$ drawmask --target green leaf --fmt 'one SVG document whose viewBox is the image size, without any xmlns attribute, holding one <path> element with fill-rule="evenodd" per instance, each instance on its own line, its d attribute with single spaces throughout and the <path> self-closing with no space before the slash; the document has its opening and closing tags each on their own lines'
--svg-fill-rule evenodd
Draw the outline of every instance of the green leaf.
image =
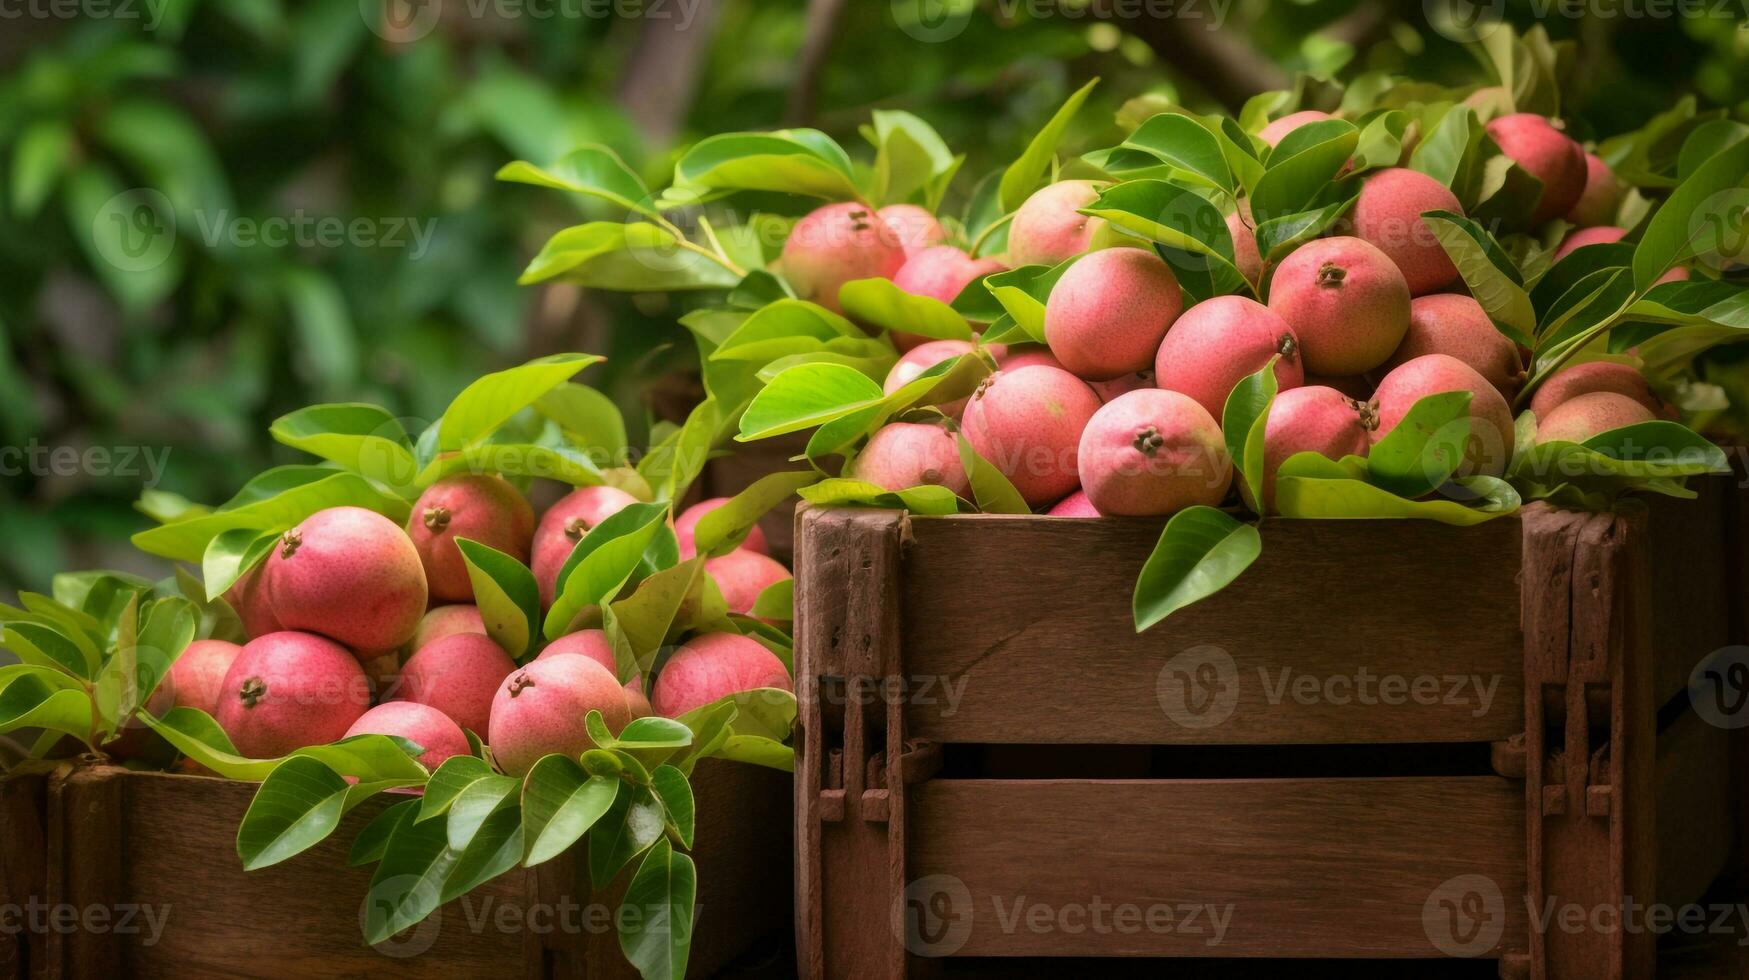
<svg viewBox="0 0 1749 980">
<path fill-rule="evenodd" d="M 1040 131 L 1030 140 L 1026 149 L 1003 173 L 999 185 L 998 197 L 1002 213 L 1014 212 L 1037 189 L 1047 173 L 1058 144 L 1073 117 L 1098 83 L 1100 79 L 1094 78 L 1069 97 Z"/>
<path fill-rule="evenodd" d="M 787 578 L 779 581 L 761 591 L 757 597 L 749 615 L 760 619 L 785 623 L 793 622 L 794 616 L 794 578 Z"/>
<path fill-rule="evenodd" d="M 444 881 L 439 903 L 452 901 L 515 867 L 523 854 L 523 830 L 521 809 L 516 791 L 517 781 L 511 780 L 511 791 L 501 798 L 464 837 L 457 837 L 456 810 L 452 810 L 450 829 L 450 850 L 457 855 Z"/>
<path fill-rule="evenodd" d="M 1124 147 L 1144 151 L 1170 165 L 1197 184 L 1231 194 L 1234 190 L 1232 173 L 1218 137 L 1203 124 L 1191 116 L 1167 111 L 1149 118 L 1123 142 Z"/>
<path fill-rule="evenodd" d="M 537 359 L 517 367 L 485 375 L 468 385 L 446 408 L 438 430 L 438 448 L 442 451 L 459 450 L 486 438 L 513 416 L 583 369 L 602 360 L 599 356 L 565 352 Z"/>
<path fill-rule="evenodd" d="M 823 133 L 805 129 L 758 133 L 733 133 L 707 137 L 685 152 L 675 166 L 675 185 L 692 190 L 765 190 L 838 200 L 859 199 L 847 153 Z"/>
<path fill-rule="evenodd" d="M 1316 453 L 1306 452 L 1287 459 L 1278 472 L 1276 486 L 1276 508 L 1283 517 L 1319 519 L 1426 519 L 1459 526 L 1475 525 L 1515 511 L 1519 505 L 1518 495 L 1484 480 L 1489 492 L 1480 496 L 1472 491 L 1463 492 L 1462 498 L 1410 500 L 1365 481 L 1365 460 L 1332 461 Z M 1468 506 L 1474 500 L 1480 506 Z"/>
<path fill-rule="evenodd" d="M 235 848 L 246 870 L 256 870 L 276 864 L 300 853 L 327 838 L 337 827 L 345 809 L 350 784 L 321 761 L 305 757 L 292 757 L 277 765 L 261 784 L 239 826 Z"/>
<path fill-rule="evenodd" d="M 661 840 L 651 849 L 627 888 L 621 907 L 634 912 L 617 916 L 621 949 L 627 959 L 646 980 L 679 980 L 685 976 L 691 941 L 696 887 L 696 870 L 689 856 L 674 852 L 667 840 Z"/>
<path fill-rule="evenodd" d="M 932 297 L 908 293 L 886 278 L 871 278 L 848 281 L 842 286 L 838 298 L 846 314 L 861 322 L 893 331 L 906 332 L 934 339 L 970 340 L 974 335 L 966 318 L 951 306 Z"/>
<path fill-rule="evenodd" d="M 615 641 L 616 659 L 623 639 L 626 655 L 617 665 L 616 674 L 623 681 L 635 672 L 647 672 L 661 647 L 667 643 L 670 633 L 687 627 L 690 616 L 682 617 L 683 610 L 698 616 L 704 607 L 704 586 L 708 579 L 703 570 L 703 559 L 695 557 L 649 576 L 639 583 L 633 594 L 610 604 L 604 611 L 603 626 Z"/>
<path fill-rule="evenodd" d="M 602 463 L 624 459 L 628 443 L 623 415 L 611 398 L 590 387 L 569 382 L 558 385 L 534 402 L 534 409 L 558 425 L 572 445 L 589 451 L 593 460 Z"/>
<path fill-rule="evenodd" d="M 1223 408 L 1222 425 L 1228 455 L 1237 469 L 1242 486 L 1250 496 L 1251 505 L 1261 513 L 1265 505 L 1259 491 L 1265 484 L 1264 455 L 1268 417 L 1279 386 L 1275 374 L 1277 355 L 1271 357 L 1264 367 L 1241 380 L 1229 394 Z"/>
<path fill-rule="evenodd" d="M 1729 196 L 1739 211 L 1735 223 L 1729 221 L 1729 216 L 1706 212 L 1709 205 L 1717 206 L 1716 196 L 1749 186 L 1749 139 L 1742 139 L 1729 148 L 1717 153 L 1680 184 L 1653 216 L 1642 235 L 1633 257 L 1633 279 L 1636 290 L 1643 293 L 1669 268 L 1709 244 L 1715 244 L 1728 236 L 1741 236 L 1743 232 L 1741 209 L 1749 195 L 1739 190 Z"/>
<path fill-rule="evenodd" d="M 662 837 L 664 823 L 664 811 L 661 803 L 646 786 L 625 782 L 608 809 L 594 825 L 589 835 L 589 864 L 591 880 L 595 888 L 602 889 L 609 885 L 623 867 Z"/>
<path fill-rule="evenodd" d="M 443 886 L 460 855 L 449 847 L 445 825 L 437 821 L 417 822 L 408 809 L 391 831 L 380 862 L 373 874 L 364 904 L 364 931 L 366 944 L 378 944 L 423 920 L 441 904 Z"/>
<path fill-rule="evenodd" d="M 250 528 L 233 528 L 217 535 L 209 541 L 202 558 L 202 576 L 205 582 L 203 595 L 208 602 L 218 599 L 245 573 L 262 562 L 280 539 L 282 529 L 261 530 Z"/>
<path fill-rule="evenodd" d="M 876 148 L 873 196 L 878 203 L 902 202 L 918 191 L 931 187 L 958 169 L 959 162 L 937 132 L 928 123 L 909 112 L 877 109 L 872 112 L 868 135 Z M 932 193 L 932 197 L 939 200 L 939 193 Z"/>
<path fill-rule="evenodd" d="M 767 474 L 727 501 L 702 516 L 693 530 L 696 554 L 708 557 L 719 555 L 739 546 L 762 517 L 774 507 L 793 496 L 799 488 L 814 483 L 819 475 L 810 469 Z"/>
<path fill-rule="evenodd" d="M 563 229 L 552 236 L 523 272 L 518 281 L 525 286 L 557 279 L 587 287 L 634 292 L 733 288 L 742 272 L 695 248 L 667 228 L 643 222 L 627 223 L 595 221 Z"/>
<path fill-rule="evenodd" d="M 1443 486 L 1463 463 L 1471 428 L 1469 409 L 1473 396 L 1470 391 L 1452 391 L 1427 396 L 1418 400 L 1390 432 L 1372 446 L 1366 457 L 1371 482 L 1383 489 L 1409 499 L 1419 498 Z"/>
<path fill-rule="evenodd" d="M 76 153 L 76 141 L 71 127 L 64 120 L 44 119 L 32 123 L 18 134 L 12 158 L 11 198 L 14 212 L 18 218 L 27 220 L 35 215 L 73 161 Z"/>
<path fill-rule="evenodd" d="M 0 691 L 0 734 L 34 727 L 69 735 L 82 740 L 90 740 L 95 721 L 95 707 L 90 696 L 82 690 L 62 688 L 46 680 L 38 672 L 18 675 Z"/>
<path fill-rule="evenodd" d="M 44 622 L 23 620 L 8 623 L 0 632 L 0 646 L 10 651 L 25 663 L 59 670 L 79 678 L 92 678 L 99 668 L 98 654 L 90 642 L 75 629 L 52 626 Z"/>
<path fill-rule="evenodd" d="M 1168 521 L 1155 548 L 1138 577 L 1133 598 L 1133 616 L 1137 633 L 1148 629 L 1184 607 L 1216 593 L 1236 579 L 1261 554 L 1261 538 L 1255 526 L 1241 522 L 1216 508 L 1199 505 L 1182 510 Z"/>
<path fill-rule="evenodd" d="M 1181 279 L 1192 273 L 1209 277 L 1217 294 L 1252 291 L 1249 284 L 1234 266 L 1234 247 L 1225 216 L 1205 198 L 1193 191 L 1161 180 L 1134 180 L 1111 186 L 1082 212 L 1103 218 L 1112 225 L 1182 253 L 1166 256 Z"/>
<path fill-rule="evenodd" d="M 585 144 L 548 167 L 540 167 L 525 161 L 517 161 L 506 165 L 497 172 L 496 179 L 562 190 L 592 196 L 624 209 L 659 220 L 661 215 L 650 203 L 650 192 L 638 175 L 628 167 L 612 148 L 601 144 Z"/>
<path fill-rule="evenodd" d="M 479 542 L 458 537 L 457 545 L 465 563 L 477 606 L 489 637 L 515 659 L 521 660 L 532 648 L 540 621 L 541 601 L 538 585 L 531 571 L 515 558 Z"/>
<path fill-rule="evenodd" d="M 860 372 L 837 364 L 799 364 L 780 373 L 758 393 L 741 417 L 739 441 L 749 441 L 803 430 L 828 422 L 879 402 L 884 397 L 881 386 Z"/>
<path fill-rule="evenodd" d="M 574 760 L 554 754 L 538 760 L 525 779 L 522 800 L 524 827 L 524 864 L 530 866 L 545 862 L 562 853 L 593 827 L 612 807 L 621 790 L 621 782 L 617 778 L 590 775 Z"/>
<path fill-rule="evenodd" d="M 817 505 L 835 505 L 858 504 L 877 507 L 903 509 L 919 515 L 943 515 L 959 513 L 959 499 L 949 488 L 938 486 L 923 486 L 891 491 L 877 485 L 858 480 L 833 478 L 796 491 L 802 499 Z"/>
<path fill-rule="evenodd" d="M 1024 266 L 989 276 L 984 281 L 987 291 L 996 299 L 1024 333 L 1024 339 L 1039 343 L 1045 343 L 1044 326 L 1045 303 L 1055 284 L 1074 262 L 1073 258 L 1050 268 L 1038 265 Z M 994 324 L 986 337 L 996 333 Z"/>
<path fill-rule="evenodd" d="M 684 847 L 692 848 L 694 839 L 695 806 L 692 790 L 685 774 L 673 765 L 661 765 L 651 773 L 651 787 L 666 811 L 668 822 Z M 691 730 L 687 729 L 687 741 L 690 742 Z"/>
<path fill-rule="evenodd" d="M 283 294 L 302 352 L 320 379 L 329 386 L 339 388 L 353 384 L 359 373 L 358 337 L 347 301 L 338 284 L 329 276 L 312 268 L 291 265 L 281 272 L 278 284 Z"/>
<path fill-rule="evenodd" d="M 523 782 L 511 776 L 493 774 L 470 782 L 453 800 L 447 812 L 446 831 L 449 847 L 457 851 L 463 851 L 488 819 L 508 802 L 515 805 Z"/>
<path fill-rule="evenodd" d="M 1509 336 L 1528 347 L 1536 332 L 1536 314 L 1529 295 L 1525 290 L 1516 266 L 1491 235 L 1477 223 L 1461 215 L 1443 210 L 1423 214 L 1423 220 L 1456 266 L 1473 296 L 1495 322 L 1510 328 Z"/>
<path fill-rule="evenodd" d="M 396 803 L 384 809 L 365 826 L 354 839 L 347 858 L 347 866 L 354 867 L 380 861 L 384 853 L 393 830 L 403 820 L 412 819 L 421 801 L 416 798 Z"/>
<path fill-rule="evenodd" d="M 378 406 L 363 404 L 327 404 L 310 406 L 280 417 L 269 430 L 276 441 L 338 464 L 344 468 L 404 493 L 410 493 L 419 470 L 407 436 L 399 420 Z"/>
<path fill-rule="evenodd" d="M 691 729 L 678 720 L 657 716 L 648 716 L 631 721 L 614 741 L 620 746 L 631 749 L 685 748 L 691 744 L 693 736 Z"/>
<path fill-rule="evenodd" d="M 1002 472 L 976 452 L 962 432 L 955 432 L 959 456 L 971 487 L 975 503 L 983 513 L 1032 514 L 1032 509 Z"/>
<path fill-rule="evenodd" d="M 229 529 L 242 528 L 266 531 L 291 527 L 320 510 L 338 506 L 358 506 L 378 512 L 398 524 L 404 524 L 411 507 L 406 500 L 380 490 L 357 474 L 316 467 L 276 467 L 257 476 L 231 501 L 214 511 L 195 515 L 133 535 L 132 544 L 148 553 L 180 561 L 201 562 L 210 540 Z"/>
<path fill-rule="evenodd" d="M 425 787 L 421 805 L 416 819 L 422 821 L 444 815 L 460 794 L 474 782 L 494 775 L 490 765 L 483 760 L 470 755 L 457 755 L 446 759 L 432 774 Z"/>
<path fill-rule="evenodd" d="M 1298 128 L 1283 138 L 1266 159 L 1265 171 L 1251 196 L 1252 213 L 1259 222 L 1304 211 L 1348 162 L 1358 145 L 1359 130 L 1344 120 L 1331 119 L 1312 123 Z"/>
<path fill-rule="evenodd" d="M 555 598 L 545 620 L 544 636 L 549 642 L 568 632 L 575 617 L 588 607 L 608 601 L 621 589 L 643 560 L 646 550 L 662 531 L 666 531 L 667 506 L 658 504 L 629 505 L 590 530 L 578 544 L 559 573 Z"/>
</svg>

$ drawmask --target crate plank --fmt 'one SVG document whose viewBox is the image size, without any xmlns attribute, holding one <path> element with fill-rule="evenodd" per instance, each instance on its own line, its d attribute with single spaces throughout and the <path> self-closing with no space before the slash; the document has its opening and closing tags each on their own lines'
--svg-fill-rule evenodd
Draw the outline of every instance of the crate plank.
<svg viewBox="0 0 1749 980">
<path fill-rule="evenodd" d="M 1374 779 L 1176 780 L 934 780 L 912 787 L 911 879 L 943 874 L 964 883 L 971 927 L 956 956 L 1440 957 L 1422 917 L 1431 897 L 1458 875 L 1479 875 L 1499 889 L 1487 908 L 1503 918 L 1498 949 L 1523 947 L 1528 918 L 1518 897 L 1524 891 L 1523 802 L 1519 784 L 1496 777 Z M 1013 917 L 1016 900 L 1048 909 L 1086 907 L 1095 897 L 1109 904 L 1231 906 L 1224 937 L 1148 929 L 1130 933 L 1033 929 Z"/>
<path fill-rule="evenodd" d="M 1735 800 L 1732 793 L 1730 733 L 1708 724 L 1692 712 L 1685 712 L 1657 737 L 1657 901 L 1674 907 L 1697 900 L 1727 867 L 1734 847 Z"/>
<path fill-rule="evenodd" d="M 1413 521 L 1265 521 L 1263 557 L 1231 586 L 1145 634 L 1135 634 L 1130 606 L 1135 577 L 1158 536 L 1158 522 L 1113 519 L 1061 520 L 986 516 L 911 519 L 902 595 L 908 734 L 942 741 L 1224 744 L 1491 741 L 1523 730 L 1518 570 L 1521 530 L 1514 517 L 1464 529 Z M 1362 704 L 1365 686 L 1384 677 L 1423 684 L 1418 695 L 1408 685 Z M 1478 678 L 1487 698 L 1455 689 L 1460 678 Z M 1163 708 L 1162 697 L 1172 698 L 1180 720 Z"/>
</svg>

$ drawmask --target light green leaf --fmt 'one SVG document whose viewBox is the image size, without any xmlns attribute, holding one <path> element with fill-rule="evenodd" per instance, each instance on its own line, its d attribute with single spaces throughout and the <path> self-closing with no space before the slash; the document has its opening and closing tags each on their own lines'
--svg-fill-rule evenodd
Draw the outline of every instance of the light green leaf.
<svg viewBox="0 0 1749 980">
<path fill-rule="evenodd" d="M 293 757 L 276 766 L 259 787 L 237 830 L 236 850 L 246 870 L 256 870 L 279 863 L 326 839 L 337 827 L 345 809 L 349 788 L 348 782 L 320 761 L 304 757 Z"/>
<path fill-rule="evenodd" d="M 674 851 L 666 839 L 657 842 L 638 869 L 626 891 L 621 907 L 635 912 L 618 916 L 620 945 L 626 958 L 646 980 L 680 980 L 685 976 L 692 937 L 694 906 L 696 895 L 696 870 L 689 856 Z"/>
<path fill-rule="evenodd" d="M 587 287 L 635 292 L 733 288 L 743 274 L 693 246 L 666 228 L 643 222 L 628 223 L 597 221 L 570 227 L 553 235 L 524 271 L 518 281 L 525 286 L 557 279 Z"/>
<path fill-rule="evenodd" d="M 1236 579 L 1261 554 L 1261 539 L 1256 527 L 1242 522 L 1215 508 L 1199 505 L 1179 512 L 1168 521 L 1154 550 L 1145 563 L 1136 583 L 1133 601 L 1133 616 L 1137 633 L 1150 628 L 1182 608 L 1216 593 Z"/>
<path fill-rule="evenodd" d="M 1002 213 L 1014 212 L 1036 190 L 1046 175 L 1059 143 L 1071 120 L 1100 80 L 1094 78 L 1069 97 L 1040 131 L 1033 137 L 1024 151 L 1003 173 L 1000 181 L 998 197 Z"/>
<path fill-rule="evenodd" d="M 521 660 L 531 650 L 540 619 L 541 601 L 538 585 L 531 571 L 515 558 L 476 541 L 458 537 L 457 544 L 466 565 L 475 600 L 488 636 L 515 659 Z"/>
<path fill-rule="evenodd" d="M 585 368 L 602 360 L 600 356 L 574 353 L 563 353 L 536 359 L 518 367 L 488 374 L 469 384 L 446 408 L 439 427 L 438 447 L 442 452 L 459 450 L 486 438 L 512 417 Z"/>
<path fill-rule="evenodd" d="M 592 196 L 630 211 L 660 220 L 660 214 L 650 203 L 651 194 L 641 178 L 624 162 L 612 148 L 601 144 L 585 144 L 548 167 L 540 167 L 525 161 L 516 161 L 506 165 L 497 172 L 496 179 L 562 190 Z"/>
</svg>

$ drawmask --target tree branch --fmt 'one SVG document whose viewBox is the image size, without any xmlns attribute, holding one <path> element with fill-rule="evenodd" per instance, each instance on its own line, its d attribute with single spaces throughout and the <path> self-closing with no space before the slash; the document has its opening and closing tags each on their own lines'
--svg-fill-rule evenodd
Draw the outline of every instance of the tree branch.
<svg viewBox="0 0 1749 980">
<path fill-rule="evenodd" d="M 832 47 L 845 5 L 845 0 L 809 0 L 806 32 L 786 110 L 786 120 L 790 126 L 810 125 L 816 115 L 820 77 Z"/>
</svg>

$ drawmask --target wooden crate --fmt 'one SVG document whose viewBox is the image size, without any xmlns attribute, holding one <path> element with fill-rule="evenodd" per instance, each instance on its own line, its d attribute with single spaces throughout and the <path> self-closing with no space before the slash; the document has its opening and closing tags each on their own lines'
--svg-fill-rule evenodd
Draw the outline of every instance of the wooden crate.
<svg viewBox="0 0 1749 980">
<path fill-rule="evenodd" d="M 619 894 L 591 895 L 581 851 L 533 869 L 515 869 L 439 910 L 424 922 L 374 950 L 361 942 L 361 912 L 371 869 L 345 867 L 346 852 L 356 831 L 395 799 L 384 796 L 361 805 L 329 840 L 284 864 L 254 872 L 243 871 L 235 852 L 235 830 L 254 793 L 254 785 L 205 777 L 131 771 L 90 761 L 15 776 L 0 784 L 8 833 L 40 840 L 40 862 L 13 859 L 27 852 L 8 843 L 4 902 L 80 910 L 113 917 L 101 928 L 25 929 L 0 948 L 0 977 L 254 977 L 459 976 L 631 978 L 610 919 Z M 706 975 L 790 927 L 790 781 L 787 773 L 707 760 L 696 769 L 698 908 L 691 974 Z"/>
<path fill-rule="evenodd" d="M 1158 535 L 1159 522 L 994 516 L 914 517 L 895 511 L 805 508 L 797 517 L 797 690 L 803 707 L 797 781 L 797 949 L 806 978 L 892 976 L 1038 957 L 1417 960 L 1462 956 L 1496 961 L 1501 976 L 1586 980 L 1652 976 L 1655 939 L 1647 933 L 1537 928 L 1531 909 L 1689 903 L 1729 865 L 1739 830 L 1726 735 L 1689 714 L 1684 687 L 1699 658 L 1742 637 L 1742 537 L 1726 537 L 1742 495 L 1730 480 L 1709 481 L 1698 501 L 1658 501 L 1599 516 L 1536 507 L 1472 529 L 1404 521 L 1265 521 L 1263 557 L 1229 588 L 1137 636 L 1129 612 L 1134 579 Z M 1217 940 L 1183 920 L 1197 911 L 1231 915 Z M 1399 697 L 1356 698 L 1368 673 L 1382 696 L 1386 677 Z"/>
</svg>

